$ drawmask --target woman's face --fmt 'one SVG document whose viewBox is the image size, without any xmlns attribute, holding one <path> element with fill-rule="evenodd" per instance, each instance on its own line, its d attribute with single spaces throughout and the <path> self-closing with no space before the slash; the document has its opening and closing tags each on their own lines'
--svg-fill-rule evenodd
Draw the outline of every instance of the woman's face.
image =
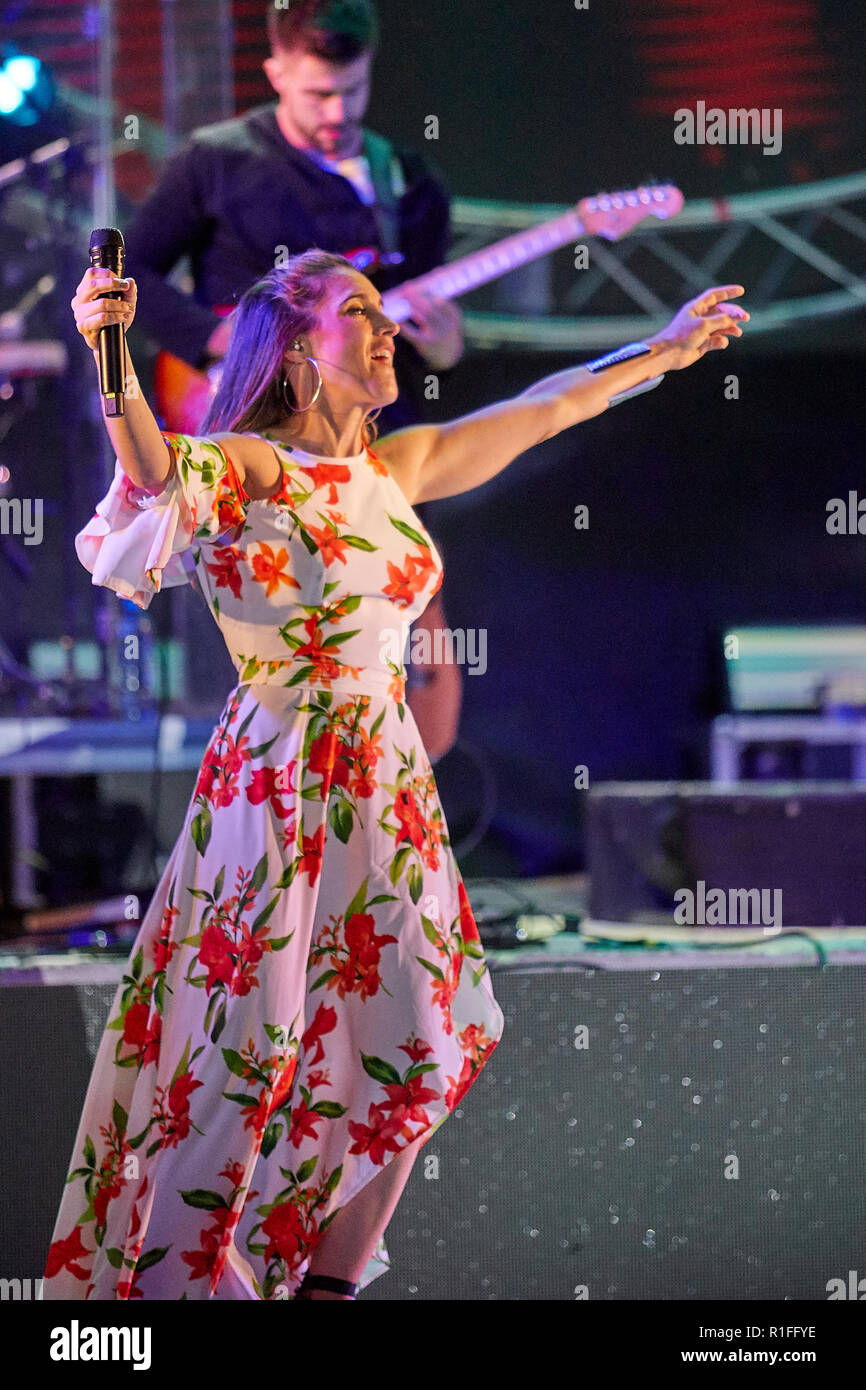
<svg viewBox="0 0 866 1390">
<path fill-rule="evenodd" d="M 318 362 L 322 376 L 323 394 L 332 410 L 339 412 L 357 405 L 379 408 L 396 401 L 398 390 L 393 366 L 394 340 L 400 327 L 382 312 L 380 294 L 368 279 L 357 270 L 337 271 L 329 277 L 324 298 L 319 307 L 317 325 L 300 339 Z"/>
</svg>

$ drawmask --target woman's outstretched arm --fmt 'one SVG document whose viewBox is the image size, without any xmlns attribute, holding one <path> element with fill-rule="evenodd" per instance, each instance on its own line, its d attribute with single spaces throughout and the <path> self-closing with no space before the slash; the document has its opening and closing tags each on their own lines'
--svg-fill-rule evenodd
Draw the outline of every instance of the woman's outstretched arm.
<svg viewBox="0 0 866 1390">
<path fill-rule="evenodd" d="M 729 336 L 740 336 L 748 314 L 739 306 L 725 302 L 744 293 L 741 285 L 727 285 L 706 290 L 683 307 L 665 328 L 645 341 L 652 351 L 593 373 L 584 365 L 545 377 L 519 395 L 440 426 L 418 426 L 399 431 L 378 442 L 377 451 L 412 504 L 442 498 L 469 491 L 494 477 L 523 452 L 560 432 L 607 409 L 611 398 L 667 372 L 687 367 L 711 350 L 727 347 Z"/>
</svg>

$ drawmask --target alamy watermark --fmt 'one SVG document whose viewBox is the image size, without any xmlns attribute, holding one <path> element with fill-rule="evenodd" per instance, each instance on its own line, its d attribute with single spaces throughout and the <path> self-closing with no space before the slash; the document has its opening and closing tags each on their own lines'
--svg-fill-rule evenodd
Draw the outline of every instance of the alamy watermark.
<svg viewBox="0 0 866 1390">
<path fill-rule="evenodd" d="M 707 889 L 705 881 L 699 879 L 694 889 L 680 888 L 674 894 L 675 907 L 674 922 L 681 925 L 745 925 L 782 927 L 782 889 L 757 888 Z"/>
<path fill-rule="evenodd" d="M 848 1270 L 846 1278 L 839 1276 L 834 1277 L 827 1281 L 825 1288 L 829 1301 L 847 1300 L 856 1301 L 866 1301 L 866 1278 L 860 1277 L 857 1270 Z"/>
<path fill-rule="evenodd" d="M 437 627 L 432 630 L 418 626 L 410 635 L 411 625 L 404 622 L 399 629 L 387 628 L 379 631 L 380 648 L 378 657 L 383 664 L 389 662 L 398 665 L 402 662 L 421 666 L 458 665 L 467 667 L 470 674 L 485 674 L 487 667 L 487 629 L 454 629 Z"/>
<path fill-rule="evenodd" d="M 866 535 L 866 498 L 861 498 L 854 489 L 848 491 L 847 498 L 838 497 L 830 499 L 826 505 L 827 516 L 826 521 L 826 531 L 832 535 Z"/>
<path fill-rule="evenodd" d="M 705 101 L 699 100 L 694 108 L 678 108 L 674 114 L 674 142 L 680 145 L 725 145 L 746 144 L 763 145 L 763 155 L 777 155 L 782 150 L 782 108 L 735 108 L 726 110 L 712 106 L 708 111 Z"/>
<path fill-rule="evenodd" d="M 0 1301 L 27 1301 L 43 1299 L 43 1277 L 38 1278 L 12 1279 L 0 1278 Z"/>
<path fill-rule="evenodd" d="M 151 1328 L 135 1326 L 81 1326 L 76 1318 L 67 1326 L 57 1326 L 52 1329 L 49 1356 L 54 1361 L 132 1361 L 134 1370 L 148 1370 L 151 1365 Z"/>
<path fill-rule="evenodd" d="M 43 502 L 42 498 L 32 499 L 31 498 L 0 498 L 0 534 L 23 536 L 25 545 L 41 544 L 43 537 L 42 517 L 43 511 Z"/>
</svg>

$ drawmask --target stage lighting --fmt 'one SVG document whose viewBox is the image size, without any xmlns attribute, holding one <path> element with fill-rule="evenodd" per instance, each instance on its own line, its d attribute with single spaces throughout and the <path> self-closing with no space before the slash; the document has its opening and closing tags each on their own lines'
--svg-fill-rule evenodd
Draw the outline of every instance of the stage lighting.
<svg viewBox="0 0 866 1390">
<path fill-rule="evenodd" d="M 32 126 L 38 123 L 42 117 L 52 106 L 55 98 L 55 86 L 50 70 L 38 58 L 22 53 L 12 45 L 4 45 L 2 51 L 2 65 L 0 69 L 0 116 L 17 126 Z"/>
</svg>

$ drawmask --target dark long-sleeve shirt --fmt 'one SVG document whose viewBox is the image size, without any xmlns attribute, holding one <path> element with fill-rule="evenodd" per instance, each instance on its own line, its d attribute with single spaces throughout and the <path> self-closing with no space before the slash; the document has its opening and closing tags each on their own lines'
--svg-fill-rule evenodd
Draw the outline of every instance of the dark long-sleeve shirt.
<svg viewBox="0 0 866 1390">
<path fill-rule="evenodd" d="M 297 254 L 313 246 L 341 254 L 362 246 L 381 247 L 376 217 L 347 179 L 326 169 L 285 140 L 276 119 L 276 102 L 255 108 L 244 116 L 198 129 L 166 164 L 159 182 L 126 229 L 127 273 L 136 279 L 139 290 L 137 321 L 157 344 L 194 366 L 202 365 L 207 343 L 218 321 L 212 310 L 232 303 L 283 256 Z M 450 234 L 448 194 L 442 182 L 416 153 L 396 148 L 406 188 L 398 203 L 399 247 L 405 261 L 372 276 L 381 292 L 438 266 L 445 258 Z M 398 337 L 395 368 L 402 399 L 383 413 L 379 428 L 392 429 L 421 418 L 422 380 L 430 369 L 407 341 Z M 183 256 L 189 256 L 195 289 L 191 296 L 179 290 L 165 279 Z"/>
</svg>

